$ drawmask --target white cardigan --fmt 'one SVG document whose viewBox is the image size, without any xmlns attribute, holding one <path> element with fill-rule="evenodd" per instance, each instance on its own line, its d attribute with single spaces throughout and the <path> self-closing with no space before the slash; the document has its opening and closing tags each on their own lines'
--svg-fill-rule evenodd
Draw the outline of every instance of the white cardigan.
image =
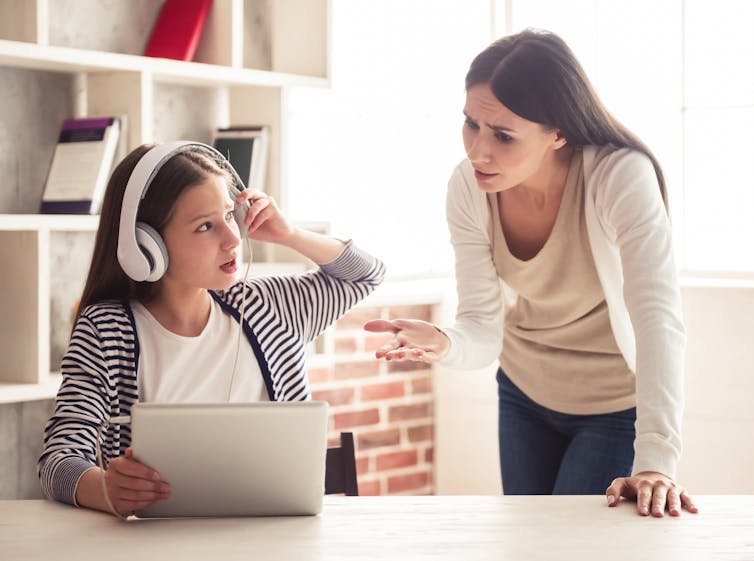
<svg viewBox="0 0 754 561">
<path fill-rule="evenodd" d="M 583 165 L 586 194 L 585 213 L 590 244 L 598 275 L 605 294 L 613 334 L 630 370 L 636 374 L 637 431 L 633 472 L 656 471 L 674 478 L 681 451 L 681 430 L 685 336 L 673 252 L 671 229 L 651 161 L 642 153 L 626 149 L 590 146 L 583 148 Z M 515 297 L 515 292 L 499 280 L 492 258 L 490 232 L 490 214 L 484 192 L 477 186 L 470 161 L 465 160 L 456 167 L 450 179 L 447 197 L 447 219 L 455 252 L 458 305 L 455 325 L 444 330 L 451 342 L 450 350 L 439 364 L 450 368 L 463 369 L 480 368 L 493 362 L 502 350 L 505 301 Z"/>
</svg>

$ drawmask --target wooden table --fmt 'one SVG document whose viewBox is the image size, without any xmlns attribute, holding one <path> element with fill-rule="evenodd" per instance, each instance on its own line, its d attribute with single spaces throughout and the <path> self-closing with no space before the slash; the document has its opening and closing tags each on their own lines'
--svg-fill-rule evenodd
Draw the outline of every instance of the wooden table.
<svg viewBox="0 0 754 561">
<path fill-rule="evenodd" d="M 658 519 L 637 516 L 634 503 L 625 503 L 614 509 L 608 509 L 602 496 L 558 497 L 446 496 L 326 497 L 323 514 L 313 517 L 118 520 L 110 515 L 44 501 L 0 501 L 0 557 L 3 561 L 38 560 L 185 560 L 290 560 L 425 559 L 462 561 L 471 560 L 685 561 L 754 560 L 754 495 L 696 496 L 700 514 Z"/>
</svg>

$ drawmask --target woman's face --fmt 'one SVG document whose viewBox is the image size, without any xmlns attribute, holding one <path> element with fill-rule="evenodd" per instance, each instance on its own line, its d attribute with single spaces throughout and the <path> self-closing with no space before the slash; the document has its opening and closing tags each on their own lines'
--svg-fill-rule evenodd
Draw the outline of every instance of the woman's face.
<svg viewBox="0 0 754 561">
<path fill-rule="evenodd" d="M 468 159 L 474 168 L 478 185 L 484 192 L 499 192 L 518 186 L 538 186 L 545 181 L 551 172 L 550 167 L 554 164 L 554 151 L 566 144 L 557 131 L 518 116 L 501 103 L 493 94 L 488 84 L 479 84 L 468 88 L 464 110 L 463 140 Z"/>
<path fill-rule="evenodd" d="M 167 284 L 188 289 L 196 288 L 222 290 L 229 288 L 236 280 L 240 242 L 239 231 L 233 215 L 234 203 L 230 197 L 225 177 L 213 176 L 204 181 L 183 191 L 176 201 L 172 216 L 164 229 L 163 233 L 169 256 L 169 264 L 164 279 Z"/>
</svg>

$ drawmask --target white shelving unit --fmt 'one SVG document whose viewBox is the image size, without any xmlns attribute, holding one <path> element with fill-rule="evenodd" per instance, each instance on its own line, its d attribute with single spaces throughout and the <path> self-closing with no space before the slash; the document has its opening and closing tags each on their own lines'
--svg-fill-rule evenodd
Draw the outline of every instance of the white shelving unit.
<svg viewBox="0 0 754 561">
<path fill-rule="evenodd" d="M 113 35 L 107 27 L 121 25 L 127 11 L 142 10 L 141 21 L 154 17 L 161 3 L 157 0 L 119 0 L 120 4 L 95 0 L 0 0 L 0 70 L 15 69 L 33 71 L 33 77 L 68 75 L 75 85 L 73 116 L 127 115 L 127 149 L 149 142 L 171 140 L 175 130 L 203 130 L 193 139 L 210 142 L 212 130 L 192 125 L 192 120 L 210 119 L 212 127 L 264 124 L 271 128 L 266 187 L 284 209 L 287 204 L 283 166 L 286 124 L 286 96 L 289 86 L 325 87 L 329 84 L 330 0 L 215 0 L 193 63 L 140 56 L 133 47 L 76 45 L 93 24 L 102 25 L 102 37 Z M 0 349 L 0 403 L 47 398 L 55 395 L 60 378 L 50 360 L 51 332 L 70 328 L 51 324 L 51 241 L 62 232 L 96 232 L 98 216 L 33 215 L 35 208 L 15 208 L 7 196 L 0 207 L 0 260 L 3 264 L 0 294 Z M 163 100 L 176 92 L 191 92 L 182 110 Z M 28 155 L 20 148 L 9 156 L 24 165 L 33 157 L 42 162 L 40 154 Z M 54 101 L 62 92 L 45 91 L 45 101 Z M 7 189 L 21 180 L 10 178 L 0 188 Z M 80 9 L 63 20 L 61 14 L 73 8 Z M 77 271 L 75 282 L 81 282 L 87 271 Z M 91 247 L 77 247 L 70 251 L 91 252 Z M 201 103 L 205 98 L 214 101 L 211 108 Z M 0 146 L 0 150 L 13 150 L 14 146 Z M 43 185 L 31 186 L 41 194 Z"/>
</svg>

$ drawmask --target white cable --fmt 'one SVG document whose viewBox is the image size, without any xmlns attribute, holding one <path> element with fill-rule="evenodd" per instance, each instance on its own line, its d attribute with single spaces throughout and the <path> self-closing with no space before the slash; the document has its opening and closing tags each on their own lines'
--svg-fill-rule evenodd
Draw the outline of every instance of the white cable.
<svg viewBox="0 0 754 561">
<path fill-rule="evenodd" d="M 104 458 L 102 453 L 101 444 L 104 429 L 111 424 L 130 424 L 130 417 L 126 416 L 120 416 L 114 417 L 102 422 L 99 427 L 96 439 L 96 458 L 97 464 L 101 471 L 101 482 L 103 494 L 106 504 L 111 513 L 122 520 L 127 520 L 128 517 L 122 514 L 116 510 L 109 496 L 105 479 L 105 475 L 107 468 L 104 464 Z"/>
<path fill-rule="evenodd" d="M 247 292 L 247 280 L 253 258 L 250 242 L 248 236 L 245 239 L 249 255 L 249 257 L 243 279 L 242 298 L 240 313 L 239 324 L 234 362 L 231 378 L 228 388 L 227 397 L 226 401 L 230 402 L 232 387 L 236 373 L 240 351 L 241 338 L 243 331 L 243 324 L 245 320 L 244 316 L 245 312 Z"/>
</svg>

